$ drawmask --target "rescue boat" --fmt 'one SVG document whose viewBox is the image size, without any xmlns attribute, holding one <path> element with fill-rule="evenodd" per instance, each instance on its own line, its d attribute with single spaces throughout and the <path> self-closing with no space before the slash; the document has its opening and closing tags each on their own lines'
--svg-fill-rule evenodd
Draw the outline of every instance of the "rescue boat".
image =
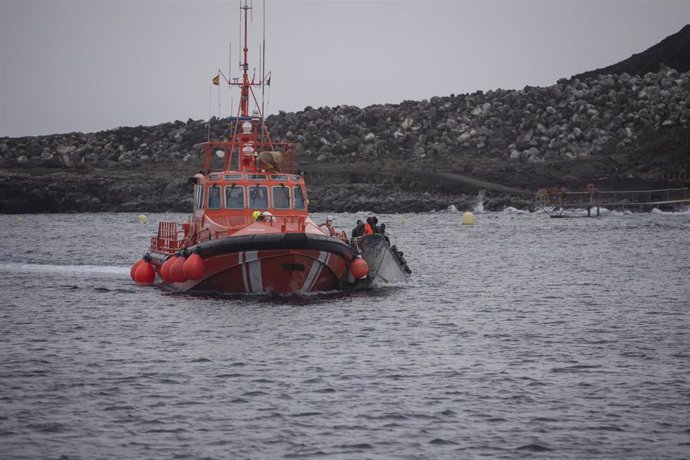
<svg viewBox="0 0 690 460">
<path fill-rule="evenodd" d="M 323 230 L 309 217 L 307 192 L 303 175 L 296 172 L 296 144 L 287 142 L 274 142 L 271 138 L 254 90 L 268 84 L 264 75 L 258 81 L 248 75 L 247 18 L 250 7 L 246 0 L 241 8 L 244 19 L 244 49 L 241 78 L 229 80 L 227 84 L 240 88 L 240 102 L 237 115 L 230 118 L 231 132 L 228 141 L 204 143 L 204 169 L 193 177 L 193 215 L 178 228 L 177 222 L 161 222 L 144 256 L 132 266 L 131 276 L 137 283 L 153 283 L 156 277 L 173 290 L 230 293 L 300 293 L 329 291 L 370 283 L 374 279 L 367 276 L 369 269 L 358 245 L 350 242 L 345 233 L 335 234 Z M 223 164 L 218 170 L 212 170 L 213 162 L 222 159 Z"/>
</svg>

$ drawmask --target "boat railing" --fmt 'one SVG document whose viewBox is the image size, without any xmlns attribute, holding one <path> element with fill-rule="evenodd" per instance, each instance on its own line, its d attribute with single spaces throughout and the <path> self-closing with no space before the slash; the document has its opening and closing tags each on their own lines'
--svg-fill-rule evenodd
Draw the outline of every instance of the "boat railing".
<svg viewBox="0 0 690 460">
<path fill-rule="evenodd" d="M 252 147 L 256 155 L 254 161 L 254 171 L 258 172 L 265 168 L 275 172 L 290 174 L 296 174 L 296 153 L 297 147 L 295 143 L 285 142 L 257 142 L 252 142 Z M 239 143 L 234 141 L 226 141 L 222 142 L 208 142 L 204 143 L 204 168 L 207 172 L 211 171 L 213 164 L 214 157 L 222 161 L 223 165 L 222 170 L 244 170 L 242 163 L 241 156 L 238 152 L 239 148 Z M 258 155 L 263 152 L 275 152 L 280 154 L 279 159 L 269 165 L 262 165 Z"/>
<path fill-rule="evenodd" d="M 177 222 L 159 222 L 159 226 L 157 235 L 151 238 L 151 249 L 159 252 L 170 253 L 174 253 L 183 248 L 184 242 L 184 231 L 177 229 Z"/>
</svg>

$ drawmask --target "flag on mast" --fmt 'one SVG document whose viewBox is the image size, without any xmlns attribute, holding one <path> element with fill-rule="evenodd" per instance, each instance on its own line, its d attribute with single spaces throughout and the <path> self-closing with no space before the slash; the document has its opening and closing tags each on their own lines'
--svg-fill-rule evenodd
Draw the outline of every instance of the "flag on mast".
<svg viewBox="0 0 690 460">
<path fill-rule="evenodd" d="M 212 80 L 213 85 L 219 86 L 220 82 L 219 81 L 219 74 L 217 74 Z"/>
</svg>

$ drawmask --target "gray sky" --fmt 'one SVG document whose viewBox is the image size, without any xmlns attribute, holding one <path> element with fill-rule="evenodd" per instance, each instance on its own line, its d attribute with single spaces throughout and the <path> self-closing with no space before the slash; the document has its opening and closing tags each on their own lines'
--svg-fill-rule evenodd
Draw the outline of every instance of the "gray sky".
<svg viewBox="0 0 690 460">
<path fill-rule="evenodd" d="M 413 100 L 492 89 L 551 85 L 559 78 L 611 64 L 645 49 L 690 23 L 690 1 L 449 0 L 266 0 L 267 69 L 272 71 L 268 113 L 302 110 L 306 106 L 366 105 Z M 219 67 L 227 73 L 229 43 L 233 48 L 233 75 L 238 75 L 239 0 L 147 0 L 0 0 L 0 136 L 38 135 L 76 131 L 90 132 L 122 126 L 148 125 L 178 120 L 209 118 L 209 85 Z M 258 69 L 262 0 L 254 0 L 253 32 L 250 43 L 251 66 Z M 220 111 L 223 116 L 229 115 L 232 94 L 222 87 Z M 218 88 L 213 86 L 211 115 L 219 115 Z"/>
</svg>

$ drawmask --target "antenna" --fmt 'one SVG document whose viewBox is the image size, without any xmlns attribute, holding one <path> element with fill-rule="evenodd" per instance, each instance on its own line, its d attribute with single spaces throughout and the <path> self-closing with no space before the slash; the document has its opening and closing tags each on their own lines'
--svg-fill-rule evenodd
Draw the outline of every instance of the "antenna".
<svg viewBox="0 0 690 460">
<path fill-rule="evenodd" d="M 261 49 L 262 51 L 261 60 L 262 64 L 261 71 L 261 137 L 263 141 L 265 134 L 265 106 L 264 101 L 265 95 L 266 65 L 266 21 L 265 0 L 262 0 L 262 45 Z"/>
<path fill-rule="evenodd" d="M 242 14 L 240 11 L 239 18 L 239 23 L 240 27 L 238 27 L 239 46 L 239 50 L 240 50 L 238 54 L 239 56 L 238 63 L 239 67 L 242 67 L 242 63 L 241 58 L 243 45 L 242 38 Z M 242 0 L 239 0 L 240 10 L 241 12 L 242 8 Z"/>
<path fill-rule="evenodd" d="M 207 134 L 207 142 L 210 142 L 211 122 L 211 106 L 212 92 L 212 88 L 213 87 L 209 86 L 209 94 L 208 113 Z"/>
<path fill-rule="evenodd" d="M 263 77 L 263 69 L 262 67 L 263 63 L 261 58 L 262 52 L 262 44 L 260 43 L 258 47 L 259 49 L 259 75 L 260 81 Z"/>
<path fill-rule="evenodd" d="M 240 8 L 244 12 L 240 14 L 244 16 L 243 30 L 244 36 L 242 51 L 243 52 L 242 63 L 242 84 L 241 91 L 240 112 L 242 116 L 249 116 L 249 98 L 251 90 L 251 84 L 248 77 L 249 64 L 248 63 L 248 38 L 247 34 L 248 24 L 247 25 L 249 9 L 251 9 L 248 3 L 248 0 L 244 0 L 244 4 Z"/>
<path fill-rule="evenodd" d="M 228 71 L 228 80 L 230 81 L 232 80 L 231 73 L 232 52 L 232 45 L 230 41 L 229 48 L 229 52 Z"/>
</svg>

